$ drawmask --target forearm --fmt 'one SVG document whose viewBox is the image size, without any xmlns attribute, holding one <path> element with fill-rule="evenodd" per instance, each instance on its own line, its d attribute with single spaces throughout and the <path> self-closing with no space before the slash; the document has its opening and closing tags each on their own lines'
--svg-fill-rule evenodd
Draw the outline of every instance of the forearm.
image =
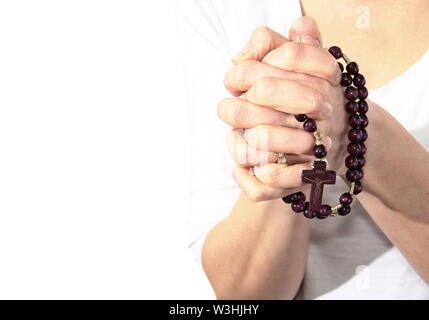
<svg viewBox="0 0 429 320">
<path fill-rule="evenodd" d="M 246 195 L 241 195 L 230 215 L 210 231 L 206 238 L 202 255 L 203 267 L 219 299 L 291 299 L 296 295 L 304 275 L 309 242 L 308 231 L 308 222 L 300 215 L 292 214 L 280 199 L 255 203 L 249 200 Z"/>
<path fill-rule="evenodd" d="M 374 104 L 369 115 L 370 123 L 368 128 L 369 138 L 367 144 L 368 148 L 367 163 L 364 168 L 365 176 L 363 180 L 364 190 L 358 197 L 362 204 L 374 220 L 425 281 L 429 283 L 429 228 L 429 154 L 391 115 L 380 107 Z"/>
</svg>

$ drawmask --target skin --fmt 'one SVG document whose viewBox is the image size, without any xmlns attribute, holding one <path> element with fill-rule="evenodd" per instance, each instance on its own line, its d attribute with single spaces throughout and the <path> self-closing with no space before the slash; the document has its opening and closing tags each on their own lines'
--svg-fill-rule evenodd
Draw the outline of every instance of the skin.
<svg viewBox="0 0 429 320">
<path fill-rule="evenodd" d="M 423 22 L 429 18 L 429 4 L 425 1 L 410 1 L 399 4 L 395 1 L 372 1 L 370 6 L 372 26 L 369 30 L 355 30 L 353 9 L 358 5 L 358 1 L 322 1 L 301 1 L 303 12 L 316 18 L 302 17 L 294 23 L 287 38 L 265 27 L 256 29 L 245 49 L 232 59 L 235 66 L 225 74 L 225 86 L 235 98 L 226 98 L 218 104 L 219 117 L 234 128 L 228 136 L 228 145 L 234 159 L 240 163 L 234 168 L 233 176 L 243 192 L 229 216 L 213 228 L 207 235 L 202 254 L 204 269 L 219 299 L 291 299 L 295 297 L 305 273 L 309 239 L 309 222 L 301 215 L 294 214 L 279 198 L 298 190 L 308 194 L 309 186 L 301 184 L 301 171 L 310 167 L 313 139 L 294 118 L 293 114 L 304 113 L 317 120 L 319 131 L 324 134 L 324 142 L 328 149 L 329 168 L 343 177 L 345 170 L 343 163 L 346 153 L 348 126 L 346 122 L 343 93 L 335 60 L 322 48 L 322 33 L 326 38 L 324 46 L 334 45 L 334 39 L 344 39 L 339 45 L 358 62 L 370 88 L 378 87 L 404 72 L 411 65 L 428 49 L 429 29 Z M 362 181 L 364 188 L 358 199 L 378 226 L 401 252 L 418 274 L 429 284 L 429 190 L 429 153 L 386 110 L 368 99 L 369 107 L 369 120 L 365 175 Z M 287 155 L 288 166 L 276 164 L 276 152 L 291 153 L 295 156 Z M 390 62 L 388 70 L 378 68 L 383 61 Z M 267 147 L 260 151 L 261 142 L 268 135 Z M 379 53 L 380 43 L 385 48 Z M 261 162 L 255 154 L 266 161 Z"/>
</svg>

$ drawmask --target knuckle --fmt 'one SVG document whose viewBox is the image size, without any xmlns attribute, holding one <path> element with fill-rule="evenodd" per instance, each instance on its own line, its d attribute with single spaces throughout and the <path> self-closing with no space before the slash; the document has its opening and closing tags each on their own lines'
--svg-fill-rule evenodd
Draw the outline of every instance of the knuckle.
<svg viewBox="0 0 429 320">
<path fill-rule="evenodd" d="M 309 113 L 315 113 L 320 111 L 324 102 L 324 98 L 322 94 L 319 92 L 315 90 L 314 90 L 307 95 L 308 102 L 307 100 L 309 111 Z"/>
<path fill-rule="evenodd" d="M 272 30 L 266 26 L 262 25 L 256 28 L 253 34 L 257 40 L 261 40 L 267 38 L 271 38 L 272 32 Z"/>
<path fill-rule="evenodd" d="M 258 202 L 263 201 L 266 199 L 266 195 L 263 189 L 261 188 L 252 188 L 248 193 L 248 197 L 254 202 Z"/>
<path fill-rule="evenodd" d="M 303 57 L 303 48 L 304 48 L 301 44 L 294 42 L 288 42 L 283 45 L 283 53 L 285 68 L 288 69 L 293 69 L 299 62 Z"/>
<path fill-rule="evenodd" d="M 265 165 L 264 168 L 262 175 L 260 178 L 265 184 L 270 186 L 275 187 L 278 185 L 278 178 L 281 173 L 280 168 L 279 170 L 276 166 L 270 165 Z"/>
<path fill-rule="evenodd" d="M 275 83 L 274 79 L 268 77 L 264 77 L 257 80 L 254 85 L 254 95 L 258 97 L 264 97 L 270 95 L 273 90 Z"/>
<path fill-rule="evenodd" d="M 233 78 L 234 76 L 234 82 L 241 83 L 246 82 L 250 72 L 254 67 L 254 61 L 250 60 L 246 60 L 246 61 L 241 62 L 234 67 Z"/>
<path fill-rule="evenodd" d="M 241 127 L 245 120 L 247 116 L 248 110 L 245 105 L 245 104 L 244 100 L 240 99 L 233 99 L 235 100 L 229 102 L 230 104 L 227 111 L 228 115 L 227 117 L 230 123 L 231 124 L 237 127 Z"/>
</svg>

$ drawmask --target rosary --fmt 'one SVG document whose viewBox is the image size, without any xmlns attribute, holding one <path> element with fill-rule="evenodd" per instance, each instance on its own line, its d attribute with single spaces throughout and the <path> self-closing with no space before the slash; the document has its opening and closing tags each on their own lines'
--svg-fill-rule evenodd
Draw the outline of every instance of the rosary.
<svg viewBox="0 0 429 320">
<path fill-rule="evenodd" d="M 345 160 L 345 164 L 348 169 L 346 174 L 346 178 L 350 183 L 350 187 L 349 192 L 343 193 L 339 199 L 339 204 L 333 207 L 322 203 L 323 189 L 325 184 L 335 184 L 336 178 L 336 171 L 326 171 L 327 160 L 324 157 L 328 154 L 323 143 L 315 121 L 304 114 L 300 114 L 295 116 L 298 121 L 303 123 L 303 129 L 314 134 L 315 144 L 313 154 L 317 159 L 313 161 L 312 170 L 303 170 L 302 175 L 302 182 L 311 184 L 310 198 L 307 202 L 304 193 L 300 192 L 291 194 L 282 198 L 285 203 L 290 204 L 293 211 L 298 213 L 302 213 L 307 218 L 315 218 L 324 219 L 330 216 L 344 216 L 350 213 L 352 205 L 356 197 L 363 189 L 362 185 L 360 181 L 364 176 L 363 167 L 365 163 L 364 155 L 367 149 L 364 143 L 368 137 L 367 131 L 365 129 L 368 125 L 368 119 L 366 115 L 369 106 L 365 100 L 368 95 L 368 91 L 365 85 L 366 82 L 364 76 L 359 73 L 359 68 L 356 62 L 351 62 L 338 46 L 331 46 L 328 51 L 337 59 L 342 58 L 346 64 L 346 73 L 342 63 L 338 62 L 342 75 L 340 84 L 345 88 L 344 95 L 347 101 L 344 107 L 349 115 L 348 122 L 351 128 L 348 133 L 348 137 L 350 142 L 347 147 L 348 155 Z"/>
</svg>

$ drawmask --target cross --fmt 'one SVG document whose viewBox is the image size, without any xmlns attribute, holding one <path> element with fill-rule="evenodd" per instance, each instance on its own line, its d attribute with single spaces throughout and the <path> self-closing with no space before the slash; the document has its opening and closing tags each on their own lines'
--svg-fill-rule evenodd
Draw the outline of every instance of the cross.
<svg viewBox="0 0 429 320">
<path fill-rule="evenodd" d="M 313 161 L 313 170 L 302 170 L 302 182 L 312 184 L 311 190 L 308 210 L 311 212 L 318 211 L 322 204 L 323 188 L 324 184 L 335 184 L 336 178 L 336 171 L 326 171 L 326 161 Z"/>
</svg>

